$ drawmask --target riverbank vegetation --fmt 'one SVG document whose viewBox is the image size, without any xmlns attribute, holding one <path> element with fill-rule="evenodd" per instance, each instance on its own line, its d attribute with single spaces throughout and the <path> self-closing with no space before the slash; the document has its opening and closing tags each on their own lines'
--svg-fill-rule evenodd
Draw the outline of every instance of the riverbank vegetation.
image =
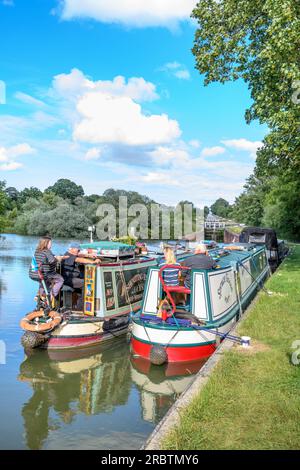
<svg viewBox="0 0 300 470">
<path fill-rule="evenodd" d="M 194 19 L 198 22 L 193 51 L 198 71 L 204 75 L 204 84 L 208 85 L 216 81 L 224 83 L 241 79 L 246 82 L 251 93 L 252 105 L 245 113 L 247 124 L 256 120 L 268 127 L 268 132 L 257 155 L 254 172 L 248 179 L 241 194 L 232 206 L 225 202 L 214 207 L 217 215 L 255 226 L 259 225 L 274 227 L 283 237 L 300 241 L 300 73 L 299 50 L 300 8 L 298 0 L 238 0 L 200 0 L 193 12 Z"/>
<path fill-rule="evenodd" d="M 252 337 L 253 348 L 248 351 L 234 347 L 225 354 L 212 373 L 208 382 L 183 413 L 180 424 L 162 443 L 162 448 L 169 449 L 300 449 L 300 397 L 299 393 L 300 381 L 300 317 L 299 313 L 300 293 L 300 245 L 292 247 L 292 253 L 267 283 L 266 288 L 273 293 L 269 295 L 261 291 L 248 316 L 238 329 L 238 334 Z M 292 363 L 292 354 L 295 364 Z"/>
<path fill-rule="evenodd" d="M 20 191 L 13 187 L 6 187 L 5 182 L 0 180 L 0 232 L 12 232 L 23 235 L 40 235 L 50 234 L 54 237 L 61 238 L 72 238 L 83 239 L 88 236 L 88 226 L 96 225 L 100 218 L 96 215 L 98 207 L 102 204 L 113 206 L 116 212 L 116 235 L 119 236 L 119 227 L 123 221 L 119 209 L 120 197 L 127 197 L 127 208 L 135 204 L 147 209 L 148 221 L 148 227 L 146 227 L 146 238 L 153 238 L 151 230 L 157 230 L 157 224 L 152 228 L 151 223 L 151 204 L 158 204 L 152 199 L 137 192 L 113 189 L 108 189 L 101 195 L 94 194 L 86 196 L 81 185 L 67 179 L 59 179 L 55 184 L 42 191 L 35 187 L 26 188 Z M 159 238 L 161 238 L 162 218 L 165 211 L 169 213 L 170 219 L 170 238 L 174 238 L 174 214 L 177 209 L 183 209 L 184 204 L 193 204 L 188 201 L 180 201 L 175 208 L 159 204 Z M 191 231 L 195 231 L 196 221 L 196 208 L 193 206 L 193 222 Z M 137 214 L 132 216 L 125 215 L 130 223 L 138 214 L 138 206 L 136 206 Z M 205 208 L 205 213 L 208 214 L 208 208 Z"/>
</svg>

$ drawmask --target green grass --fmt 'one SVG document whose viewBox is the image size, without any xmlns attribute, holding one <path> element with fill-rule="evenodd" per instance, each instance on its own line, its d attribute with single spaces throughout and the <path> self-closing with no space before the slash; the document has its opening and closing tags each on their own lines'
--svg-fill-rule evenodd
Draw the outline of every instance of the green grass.
<svg viewBox="0 0 300 470">
<path fill-rule="evenodd" d="M 245 322 L 239 327 L 239 334 L 248 335 L 253 339 L 267 346 L 264 351 L 249 354 L 234 348 L 226 353 L 213 372 L 207 384 L 183 413 L 179 426 L 170 433 L 160 447 L 165 449 L 300 449 L 300 365 L 296 366 L 291 364 L 292 342 L 300 338 L 300 246 L 295 246 L 291 254 L 267 283 L 267 289 L 274 293 L 270 296 L 261 291 Z"/>
</svg>

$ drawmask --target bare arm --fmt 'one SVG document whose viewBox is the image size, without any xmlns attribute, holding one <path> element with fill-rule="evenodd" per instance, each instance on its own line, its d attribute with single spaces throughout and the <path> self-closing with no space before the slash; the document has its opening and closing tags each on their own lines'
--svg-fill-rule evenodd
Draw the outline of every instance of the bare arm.
<svg viewBox="0 0 300 470">
<path fill-rule="evenodd" d="M 102 262 L 98 259 L 95 259 L 97 260 L 91 258 L 87 258 L 77 257 L 75 260 L 76 263 L 83 264 L 99 264 Z"/>
</svg>

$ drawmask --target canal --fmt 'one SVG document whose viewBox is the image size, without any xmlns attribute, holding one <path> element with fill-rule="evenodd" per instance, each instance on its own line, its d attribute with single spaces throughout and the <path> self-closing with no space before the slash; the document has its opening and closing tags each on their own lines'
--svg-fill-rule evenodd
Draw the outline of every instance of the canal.
<svg viewBox="0 0 300 470">
<path fill-rule="evenodd" d="M 27 357 L 20 343 L 22 332 L 19 327 L 19 321 L 25 314 L 34 309 L 34 298 L 38 285 L 29 279 L 28 272 L 31 257 L 37 243 L 37 237 L 26 237 L 10 234 L 0 236 L 0 338 L 1 344 L 0 373 L 0 449 L 139 449 L 142 444 L 179 395 L 184 391 L 202 364 L 188 364 L 178 367 L 170 365 L 161 367 L 150 366 L 148 362 L 130 357 L 128 337 L 120 339 L 106 347 L 72 352 L 51 352 L 36 349 Z M 68 245 L 68 240 L 61 240 L 54 243 L 53 250 L 55 254 L 64 254 Z"/>
</svg>

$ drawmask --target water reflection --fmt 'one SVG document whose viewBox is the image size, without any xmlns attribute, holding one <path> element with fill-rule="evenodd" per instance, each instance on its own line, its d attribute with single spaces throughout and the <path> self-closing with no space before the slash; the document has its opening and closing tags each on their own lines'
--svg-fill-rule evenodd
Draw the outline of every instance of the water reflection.
<svg viewBox="0 0 300 470">
<path fill-rule="evenodd" d="M 131 389 L 130 362 L 128 358 L 128 344 L 122 341 L 107 348 L 101 352 L 94 350 L 94 355 L 90 351 L 59 352 L 33 351 L 20 366 L 19 380 L 30 384 L 33 393 L 30 399 L 22 408 L 27 448 L 32 449 L 41 449 L 54 425 L 56 430 L 60 428 L 62 424 L 71 424 L 76 416 L 81 413 L 88 415 L 94 415 L 102 413 L 110 413 L 118 406 L 126 404 Z M 60 418 L 54 422 L 51 418 L 52 410 Z"/>
<path fill-rule="evenodd" d="M 195 375 L 200 369 L 206 360 L 182 364 L 167 364 L 163 366 L 156 366 L 152 365 L 147 361 L 141 358 L 131 358 L 131 365 L 132 363 L 131 374 L 132 380 L 136 385 L 140 392 L 140 400 L 143 419 L 156 425 L 160 421 L 177 398 L 182 394 L 192 381 Z"/>
<path fill-rule="evenodd" d="M 0 366 L 0 449 L 137 449 L 141 446 L 156 424 L 189 382 L 201 365 L 179 367 L 170 365 L 163 368 L 151 366 L 148 362 L 130 358 L 129 346 L 125 339 L 115 341 L 103 349 L 103 346 L 93 350 L 50 352 L 39 350 L 34 351 L 24 359 L 24 352 L 20 343 L 21 331 L 19 327 L 19 321 L 25 314 L 33 309 L 36 284 L 28 278 L 28 269 L 32 252 L 37 242 L 37 237 L 24 237 L 13 235 L 5 235 L 5 240 L 0 239 L 0 339 L 5 342 L 7 353 L 6 364 Z M 66 239 L 55 244 L 55 253 L 63 253 L 68 243 Z"/>
</svg>

